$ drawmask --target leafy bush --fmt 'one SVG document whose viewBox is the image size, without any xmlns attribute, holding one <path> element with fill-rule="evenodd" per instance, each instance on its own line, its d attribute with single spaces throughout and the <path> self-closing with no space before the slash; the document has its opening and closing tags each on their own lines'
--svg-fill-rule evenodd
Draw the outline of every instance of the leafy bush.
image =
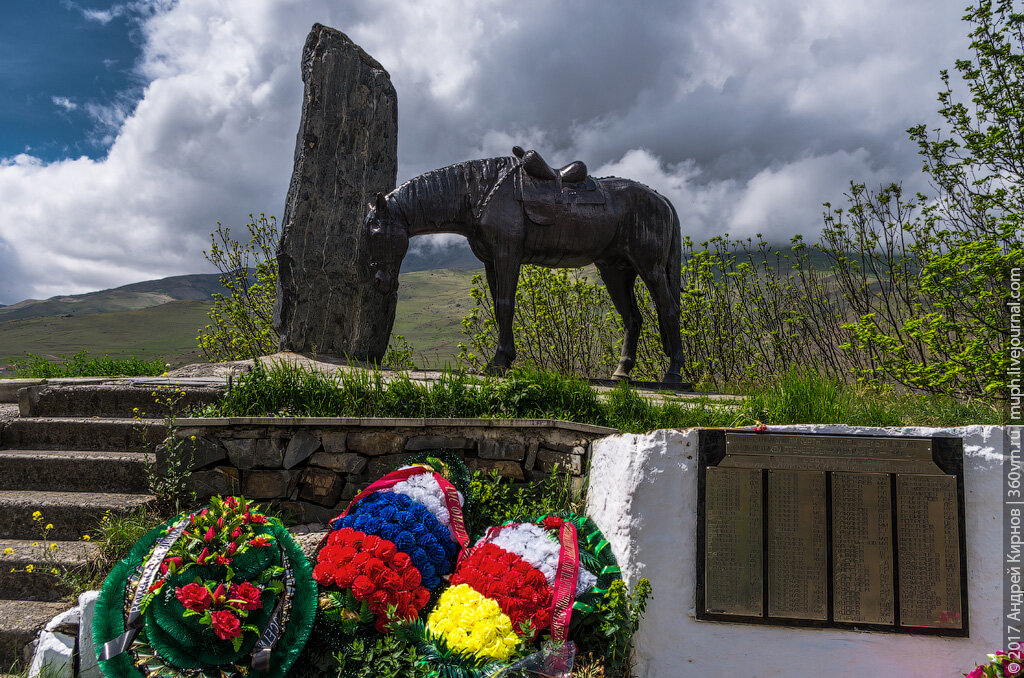
<svg viewBox="0 0 1024 678">
<path fill-rule="evenodd" d="M 268 365 L 259 363 L 238 381 L 219 403 L 202 411 L 200 416 L 296 416 L 470 418 L 550 418 L 612 427 L 625 432 L 704 426 L 740 426 L 756 424 L 841 423 L 860 425 L 921 425 L 952 426 L 973 423 L 1001 423 L 1005 418 L 998 408 L 982 401 L 959 402 L 947 396 L 902 394 L 865 386 L 852 386 L 812 371 L 792 370 L 763 385 L 749 386 L 746 399 L 738 403 L 720 403 L 705 396 L 684 402 L 656 401 L 623 383 L 603 396 L 580 380 L 524 369 L 511 370 L 505 379 L 481 379 L 461 373 L 444 372 L 437 381 L 420 383 L 401 373 L 387 381 L 382 373 L 358 370 L 331 376 L 308 368 L 279 362 Z"/>
<path fill-rule="evenodd" d="M 212 362 L 248 359 L 277 352 L 278 337 L 273 327 L 273 309 L 275 300 L 278 271 L 276 249 L 280 234 L 275 217 L 268 218 L 262 214 L 256 219 L 250 213 L 247 228 L 249 239 L 245 243 L 232 239 L 229 229 L 220 224 L 211 236 L 211 248 L 204 253 L 207 260 L 214 264 L 222 274 L 220 279 L 229 294 L 214 293 L 214 306 L 208 313 L 211 323 L 201 330 L 197 340 L 203 355 Z"/>
<path fill-rule="evenodd" d="M 168 366 L 160 359 L 145 360 L 135 357 L 117 359 L 106 356 L 98 357 L 89 355 L 84 350 L 69 357 L 63 356 L 56 360 L 49 360 L 33 354 L 26 354 L 24 359 L 12 361 L 15 376 L 25 378 L 54 378 L 104 376 L 157 376 L 165 372 Z"/>
</svg>

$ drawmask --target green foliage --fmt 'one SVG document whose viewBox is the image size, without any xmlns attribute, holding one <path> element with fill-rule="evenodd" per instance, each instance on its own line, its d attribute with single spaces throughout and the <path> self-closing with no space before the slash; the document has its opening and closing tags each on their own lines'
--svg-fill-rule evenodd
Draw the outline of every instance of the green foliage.
<svg viewBox="0 0 1024 678">
<path fill-rule="evenodd" d="M 540 515 L 571 511 L 580 512 L 586 499 L 580 494 L 573 491 L 570 476 L 559 472 L 557 467 L 552 469 L 547 478 L 541 482 L 516 483 L 493 472 L 489 475 L 476 471 L 470 484 L 470 490 L 477 502 L 474 514 L 466 514 L 468 531 L 474 539 L 482 536 L 488 526 L 500 525 L 510 521 L 520 521 Z"/>
<path fill-rule="evenodd" d="M 100 376 L 156 376 L 166 372 L 167 366 L 160 358 L 146 361 L 135 357 L 116 359 L 106 356 L 100 357 L 90 356 L 83 350 L 71 356 L 62 356 L 57 360 L 49 360 L 33 354 L 26 354 L 24 359 L 11 361 L 16 376 L 24 378 L 54 378 Z"/>
<path fill-rule="evenodd" d="M 863 310 L 850 326 L 856 335 L 851 347 L 874 358 L 859 374 L 872 384 L 890 380 L 922 391 L 1003 401 L 1009 398 L 1010 330 L 1009 307 L 1011 275 L 1024 269 L 1024 121 L 1020 96 L 1024 83 L 1024 18 L 1013 0 L 981 0 L 967 8 L 964 19 L 971 27 L 970 58 L 955 61 L 969 100 L 951 85 L 949 71 L 940 71 L 944 87 L 938 96 L 945 129 L 930 129 L 921 124 L 908 130 L 925 162 L 923 168 L 938 194 L 933 201 L 921 195 L 903 205 L 898 190 L 891 186 L 872 196 L 855 184 L 849 210 L 853 235 L 892 244 L 893 286 L 880 292 L 886 300 L 892 296 L 904 302 L 900 314 L 878 302 Z M 826 216 L 827 225 L 841 226 L 840 210 Z"/>
<path fill-rule="evenodd" d="M 631 592 L 623 580 L 618 579 L 612 584 L 602 600 L 595 608 L 594 614 L 589 618 L 576 634 L 579 655 L 590 655 L 601 659 L 605 669 L 611 676 L 630 675 L 631 657 L 631 640 L 638 628 L 652 590 L 649 579 L 640 578 Z"/>
<path fill-rule="evenodd" d="M 247 229 L 250 238 L 245 243 L 232 239 L 229 228 L 220 225 L 211 236 L 211 247 L 203 254 L 222 272 L 221 281 L 229 294 L 213 294 L 214 304 L 209 313 L 211 323 L 201 330 L 197 340 L 203 355 L 212 362 L 248 359 L 277 352 L 278 338 L 273 328 L 272 318 L 278 272 L 276 254 L 279 232 L 276 219 L 262 214 L 257 218 L 250 214 Z"/>
<path fill-rule="evenodd" d="M 193 464 L 196 435 L 184 440 L 177 436 L 176 418 L 182 414 L 180 404 L 186 393 L 178 385 L 158 385 L 152 393 L 156 404 L 168 412 L 163 421 L 165 434 L 163 442 L 154 450 L 157 462 L 146 462 L 145 472 L 149 491 L 155 497 L 158 510 L 168 518 L 197 503 L 197 495 L 189 483 Z M 136 428 L 143 432 L 143 439 L 151 421 L 144 419 L 145 413 L 135 410 Z"/>
<path fill-rule="evenodd" d="M 394 335 L 381 362 L 382 366 L 398 370 L 412 370 L 417 369 L 413 355 L 413 348 L 403 335 Z"/>
<path fill-rule="evenodd" d="M 396 635 L 386 635 L 374 637 L 353 637 L 338 650 L 334 656 L 338 678 L 429 678 L 430 671 L 418 663 L 416 647 Z"/>
<path fill-rule="evenodd" d="M 740 426 L 758 423 L 779 424 L 827 422 L 870 426 L 901 425 L 957 426 L 972 423 L 1001 423 L 1003 416 L 996 407 L 979 400 L 961 402 L 944 395 L 915 395 L 865 386 L 845 385 L 837 379 L 811 371 L 795 369 L 777 376 L 768 383 L 749 385 L 746 399 L 739 403 L 723 403 L 704 397 L 683 401 L 657 400 L 623 384 L 602 395 L 579 380 L 531 370 L 511 370 L 505 379 L 475 378 L 462 373 L 444 372 L 436 382 L 418 382 L 401 373 L 388 380 L 379 372 L 358 370 L 332 375 L 278 361 L 269 365 L 259 363 L 238 381 L 219 403 L 200 412 L 201 416 L 227 417 L 246 416 L 439 417 L 550 418 L 611 427 L 627 432 L 702 426 Z"/>
<path fill-rule="evenodd" d="M 540 266 L 521 266 L 515 298 L 515 315 L 513 323 L 518 364 L 532 369 L 586 377 L 610 374 L 618 360 L 617 346 L 622 342 L 622 324 L 604 287 L 590 281 L 583 269 L 547 268 Z M 474 305 L 462 321 L 462 334 L 469 339 L 469 344 L 459 344 L 459 361 L 480 370 L 494 353 L 498 343 L 498 321 L 495 315 L 495 306 L 482 276 L 474 276 L 471 293 Z"/>
</svg>

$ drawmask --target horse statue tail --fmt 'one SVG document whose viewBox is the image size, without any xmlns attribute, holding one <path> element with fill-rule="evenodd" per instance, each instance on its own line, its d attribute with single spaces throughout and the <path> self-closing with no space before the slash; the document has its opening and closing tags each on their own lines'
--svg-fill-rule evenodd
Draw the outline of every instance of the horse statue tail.
<svg viewBox="0 0 1024 678">
<path fill-rule="evenodd" d="M 670 239 L 670 255 L 667 264 L 667 275 L 671 291 L 675 294 L 677 299 L 681 293 L 681 239 L 680 220 L 672 202 L 668 198 L 664 198 L 671 211 L 672 217 L 672 225 Z"/>
</svg>

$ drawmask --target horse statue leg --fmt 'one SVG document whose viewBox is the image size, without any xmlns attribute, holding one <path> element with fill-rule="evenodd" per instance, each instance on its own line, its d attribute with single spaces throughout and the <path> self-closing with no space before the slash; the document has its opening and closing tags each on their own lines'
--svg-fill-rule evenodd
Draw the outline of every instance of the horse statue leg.
<svg viewBox="0 0 1024 678">
<path fill-rule="evenodd" d="M 498 342 L 495 354 L 484 370 L 491 375 L 501 375 L 512 365 L 516 357 L 513 328 L 515 296 L 520 270 L 520 260 L 509 257 L 500 257 L 496 254 L 494 262 L 485 262 L 485 266 L 488 282 L 492 295 L 498 327 Z"/>
<path fill-rule="evenodd" d="M 680 308 L 679 303 L 679 290 L 672 291 L 667 273 L 662 268 L 652 271 L 640 272 L 651 293 L 658 313 L 660 335 L 664 352 L 671 362 L 662 380 L 666 383 L 678 383 L 682 382 L 681 371 L 684 358 L 679 323 Z"/>
<path fill-rule="evenodd" d="M 624 270 L 613 265 L 598 263 L 597 267 L 616 310 L 623 320 L 624 334 L 619 363 L 611 378 L 628 378 L 634 366 L 637 344 L 642 324 L 642 318 L 635 298 L 634 287 L 637 272 L 631 268 Z"/>
</svg>

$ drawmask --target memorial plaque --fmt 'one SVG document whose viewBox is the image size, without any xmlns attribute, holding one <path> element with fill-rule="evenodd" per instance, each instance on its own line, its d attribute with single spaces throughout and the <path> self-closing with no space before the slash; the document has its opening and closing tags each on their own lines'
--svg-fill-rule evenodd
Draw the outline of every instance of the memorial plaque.
<svg viewBox="0 0 1024 678">
<path fill-rule="evenodd" d="M 893 625 L 895 621 L 891 494 L 890 476 L 886 474 L 836 473 L 832 476 L 832 512 L 834 619 L 840 622 L 882 624 Z"/>
<path fill-rule="evenodd" d="M 956 479 L 949 476 L 919 476 L 897 475 L 897 527 L 899 560 L 900 622 L 903 627 L 961 628 L 961 584 Z"/>
<path fill-rule="evenodd" d="M 826 523 L 826 474 L 822 472 L 805 471 L 769 470 L 768 475 L 768 613 L 770 617 L 827 620 L 827 546 Z"/>
<path fill-rule="evenodd" d="M 709 468 L 706 478 L 705 583 L 707 612 L 739 615 L 761 616 L 763 612 L 763 582 L 762 473 L 758 470 Z"/>
<path fill-rule="evenodd" d="M 700 430 L 698 457 L 700 517 L 698 527 L 697 618 L 718 621 L 861 629 L 964 637 L 969 635 L 964 514 L 962 440 L 937 436 L 933 438 Z"/>
</svg>

